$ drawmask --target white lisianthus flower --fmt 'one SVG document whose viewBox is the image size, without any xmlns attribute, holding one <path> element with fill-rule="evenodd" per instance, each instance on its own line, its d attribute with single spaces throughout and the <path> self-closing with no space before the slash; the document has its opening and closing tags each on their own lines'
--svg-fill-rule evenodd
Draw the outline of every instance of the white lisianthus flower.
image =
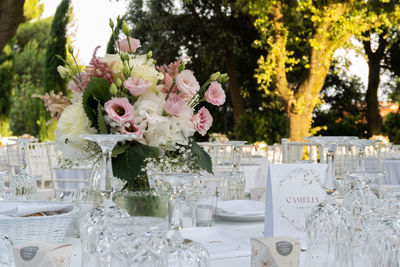
<svg viewBox="0 0 400 267">
<path fill-rule="evenodd" d="M 72 160 L 76 160 L 82 157 L 85 153 L 84 148 L 87 141 L 77 137 L 81 134 L 93 134 L 97 132 L 94 128 L 90 127 L 90 122 L 83 109 L 82 103 L 78 102 L 71 105 L 64 109 L 57 124 L 57 128 L 55 132 L 55 136 L 56 140 L 55 142 L 57 149 L 63 152 L 63 156 Z"/>
<path fill-rule="evenodd" d="M 63 66 L 59 65 L 57 68 L 57 70 L 60 75 L 62 79 L 68 78 L 71 74 L 69 70 Z"/>
<path fill-rule="evenodd" d="M 107 54 L 103 57 L 100 57 L 98 58 L 100 62 L 106 63 L 113 71 L 113 77 L 116 81 L 117 78 L 122 78 L 122 75 L 123 63 L 120 58 L 120 55 L 118 54 Z"/>
</svg>

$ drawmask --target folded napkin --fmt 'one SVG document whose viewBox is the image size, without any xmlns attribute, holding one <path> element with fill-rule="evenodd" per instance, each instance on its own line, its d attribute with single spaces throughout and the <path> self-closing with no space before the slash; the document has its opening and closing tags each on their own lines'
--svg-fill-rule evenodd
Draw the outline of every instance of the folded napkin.
<svg viewBox="0 0 400 267">
<path fill-rule="evenodd" d="M 265 213 L 265 203 L 259 201 L 249 200 L 233 200 L 229 201 L 222 201 L 218 202 L 217 207 L 217 214 L 223 214 L 230 215 L 243 216 L 250 215 L 248 216 L 257 215 L 261 215 Z"/>
<path fill-rule="evenodd" d="M 57 214 L 66 213 L 73 209 L 73 204 L 56 204 L 34 203 L 10 202 L 0 202 L 0 214 L 15 217 L 21 217 L 29 215 L 38 213 L 42 213 L 45 215 L 53 215 Z"/>
</svg>

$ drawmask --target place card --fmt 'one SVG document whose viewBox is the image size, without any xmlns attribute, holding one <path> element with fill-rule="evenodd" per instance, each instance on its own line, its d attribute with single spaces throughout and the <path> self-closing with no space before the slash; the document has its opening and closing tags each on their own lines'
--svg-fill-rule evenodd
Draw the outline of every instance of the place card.
<svg viewBox="0 0 400 267">
<path fill-rule="evenodd" d="M 272 237 L 268 238 L 251 238 L 251 245 L 252 249 L 251 258 L 251 266 L 254 267 L 264 266 L 275 267 L 297 267 L 299 264 L 300 249 L 300 245 L 299 241 L 293 238 L 289 237 Z"/>
<path fill-rule="evenodd" d="M 265 227 L 264 234 L 265 237 L 279 236 L 291 236 L 299 240 L 303 249 L 306 249 L 306 236 L 305 221 L 306 217 L 317 204 L 324 200 L 326 194 L 321 186 L 321 182 L 325 175 L 327 166 L 326 164 L 271 164 L 269 168 L 266 197 Z"/>
</svg>

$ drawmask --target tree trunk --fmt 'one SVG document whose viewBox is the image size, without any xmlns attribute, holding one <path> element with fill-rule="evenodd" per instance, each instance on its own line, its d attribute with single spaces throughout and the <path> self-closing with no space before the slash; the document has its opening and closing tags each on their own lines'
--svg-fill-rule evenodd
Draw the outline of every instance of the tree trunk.
<svg viewBox="0 0 400 267">
<path fill-rule="evenodd" d="M 366 110 L 367 128 L 367 133 L 370 138 L 372 135 L 381 134 L 382 132 L 382 119 L 379 112 L 378 89 L 380 81 L 380 63 L 370 59 L 368 63 L 369 67 L 368 87 L 366 94 L 366 102 L 367 106 Z"/>
<path fill-rule="evenodd" d="M 380 74 L 381 66 L 380 64 L 383 58 L 387 43 L 383 36 L 385 34 L 381 34 L 379 37 L 379 44 L 377 49 L 373 52 L 371 47 L 371 43 L 369 40 L 363 41 L 363 46 L 365 51 L 368 58 L 369 73 L 368 80 L 368 85 L 366 95 L 366 102 L 367 106 L 366 110 L 367 128 L 367 134 L 370 138 L 372 135 L 381 134 L 382 132 L 382 119 L 379 112 L 378 90 L 380 81 Z"/>
<path fill-rule="evenodd" d="M 312 118 L 311 113 L 309 114 L 299 114 L 288 112 L 287 115 L 287 130 L 288 136 L 290 141 L 295 141 L 300 142 L 304 141 L 304 137 L 310 136 L 309 135 L 309 130 L 311 126 Z"/>
<path fill-rule="evenodd" d="M 24 20 L 23 8 L 25 0 L 1 0 L 0 3 L 0 51 L 2 51 L 4 47 L 8 42 L 15 34 L 18 27 Z"/>
<path fill-rule="evenodd" d="M 233 107 L 234 119 L 234 123 L 237 124 L 240 117 L 244 112 L 244 106 L 243 99 L 240 93 L 240 87 L 237 80 L 236 65 L 234 55 L 232 51 L 228 50 L 226 55 L 227 73 L 229 77 L 228 88 L 232 102 Z"/>
</svg>

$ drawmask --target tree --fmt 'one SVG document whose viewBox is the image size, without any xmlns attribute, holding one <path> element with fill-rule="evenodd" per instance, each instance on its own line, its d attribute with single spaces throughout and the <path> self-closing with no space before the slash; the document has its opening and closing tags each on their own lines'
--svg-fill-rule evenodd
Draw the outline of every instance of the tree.
<svg viewBox="0 0 400 267">
<path fill-rule="evenodd" d="M 381 14 L 384 10 L 374 10 L 370 2 L 376 1 L 336 0 L 313 1 L 305 0 L 251 0 L 249 4 L 249 13 L 256 17 L 255 26 L 259 31 L 260 39 L 255 44 L 267 50 L 267 56 L 260 57 L 256 74 L 259 83 L 263 89 L 268 91 L 271 85 L 274 85 L 285 108 L 287 115 L 287 136 L 293 141 L 302 141 L 304 137 L 309 135 L 312 119 L 312 111 L 320 100 L 319 95 L 329 70 L 334 52 L 349 40 L 351 36 L 360 34 L 381 25 Z M 390 1 L 382 0 L 382 5 L 391 5 Z"/>
<path fill-rule="evenodd" d="M 321 92 L 323 104 L 314 110 L 313 118 L 313 127 L 326 128 L 320 130 L 318 134 L 330 136 L 356 136 L 365 138 L 366 134 L 365 113 L 365 104 L 363 94 L 364 86 L 358 77 L 349 75 L 346 70 L 339 70 L 336 65 L 331 68 Z"/>
<path fill-rule="evenodd" d="M 4 47 L 10 40 L 15 34 L 19 24 L 24 21 L 24 11 L 23 9 L 25 0 L 2 0 L 0 3 L 0 51 L 2 51 Z"/>
<path fill-rule="evenodd" d="M 260 52 L 250 46 L 258 34 L 253 27 L 251 17 L 243 12 L 243 3 L 239 1 L 202 1 L 198 0 L 186 1 L 162 1 L 154 0 L 150 1 L 132 0 L 129 6 L 127 17 L 133 28 L 132 36 L 141 40 L 142 44 L 145 49 L 151 48 L 160 65 L 176 60 L 179 56 L 189 55 L 193 63 L 188 67 L 195 72 L 200 81 L 207 81 L 207 75 L 216 71 L 227 72 L 230 78 L 228 86 L 229 103 L 233 106 L 234 120 L 236 124 L 240 117 L 244 113 L 245 105 L 242 94 L 245 89 L 252 90 L 247 85 L 256 87 L 251 71 L 254 67 Z M 229 108 L 226 104 L 221 113 L 227 112 Z"/>
<path fill-rule="evenodd" d="M 57 70 L 58 65 L 64 65 L 62 61 L 56 57 L 58 55 L 65 60 L 66 56 L 66 43 L 67 45 L 66 29 L 70 18 L 69 14 L 69 10 L 70 0 L 62 0 L 57 8 L 52 24 L 51 23 L 50 35 L 48 39 L 45 60 L 44 83 L 44 88 L 45 92 L 55 91 L 55 93 L 62 92 L 66 95 L 66 85 L 64 80 L 60 76 Z"/>
</svg>

